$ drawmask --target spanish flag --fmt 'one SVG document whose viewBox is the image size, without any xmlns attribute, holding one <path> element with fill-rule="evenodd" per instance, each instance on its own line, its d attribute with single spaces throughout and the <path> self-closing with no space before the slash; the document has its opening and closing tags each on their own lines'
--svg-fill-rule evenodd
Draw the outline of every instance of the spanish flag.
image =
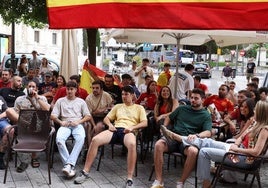
<svg viewBox="0 0 268 188">
<path fill-rule="evenodd" d="M 224 29 L 228 30 L 232 29 L 237 30 L 268 30 L 268 0 L 47 0 L 48 15 L 49 21 L 49 27 L 53 29 L 82 28 L 136 28 L 159 29 Z"/>
<path fill-rule="evenodd" d="M 96 80 L 100 80 L 104 81 L 104 78 L 107 73 L 104 71 L 91 64 L 90 63 L 88 59 L 86 59 L 85 64 L 84 62 L 81 78 L 80 83 L 80 87 L 86 90 L 87 90 L 88 93 L 92 93 L 92 87 L 91 89 L 92 83 L 92 82 Z M 114 84 L 119 85 L 121 88 L 122 86 L 122 85 L 119 79 L 114 75 L 113 76 L 114 80 Z"/>
<path fill-rule="evenodd" d="M 84 64 L 83 67 L 80 83 L 80 87 L 86 90 L 87 90 L 88 93 L 92 93 L 92 87 L 91 89 L 92 83 L 92 82 L 98 79 L 104 80 L 104 76 L 106 75 L 106 72 L 101 70 L 94 66 L 90 64 L 89 60 L 87 59 Z"/>
</svg>

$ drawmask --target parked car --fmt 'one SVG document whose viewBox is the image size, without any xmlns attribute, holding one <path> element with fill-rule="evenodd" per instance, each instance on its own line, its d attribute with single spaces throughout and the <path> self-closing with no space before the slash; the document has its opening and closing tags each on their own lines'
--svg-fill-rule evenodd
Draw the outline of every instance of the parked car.
<svg viewBox="0 0 268 188">
<path fill-rule="evenodd" d="M 201 76 L 203 78 L 211 78 L 212 76 L 212 68 L 209 63 L 201 62 L 196 63 L 194 65 L 195 69 L 194 70 L 193 75 L 197 75 L 197 74 Z"/>
<path fill-rule="evenodd" d="M 0 71 L 4 70 L 2 69 L 7 69 L 11 68 L 12 59 L 11 58 L 11 53 L 4 55 L 3 59 L 0 65 Z M 19 73 L 18 72 L 17 67 L 20 63 L 22 54 L 23 55 L 27 55 L 26 56 L 28 60 L 28 61 L 32 58 L 32 54 L 30 53 L 15 53 L 15 62 L 16 66 L 15 74 Z M 48 58 L 43 54 L 42 54 L 38 56 L 39 59 L 43 59 L 41 58 L 46 57 L 48 61 L 50 66 L 56 71 L 59 72 L 60 68 L 59 63 L 56 62 L 56 61 L 49 58 Z"/>
</svg>

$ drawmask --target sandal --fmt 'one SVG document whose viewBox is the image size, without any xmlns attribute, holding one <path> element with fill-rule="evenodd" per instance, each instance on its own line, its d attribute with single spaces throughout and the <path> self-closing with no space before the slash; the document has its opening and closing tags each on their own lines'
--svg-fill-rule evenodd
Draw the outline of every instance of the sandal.
<svg viewBox="0 0 268 188">
<path fill-rule="evenodd" d="M 28 165 L 27 163 L 23 162 L 20 163 L 20 164 L 16 169 L 17 172 L 20 173 L 21 173 L 27 169 Z"/>
<path fill-rule="evenodd" d="M 31 166 L 34 168 L 38 168 L 40 165 L 40 163 L 37 158 L 33 159 L 31 161 Z"/>
</svg>

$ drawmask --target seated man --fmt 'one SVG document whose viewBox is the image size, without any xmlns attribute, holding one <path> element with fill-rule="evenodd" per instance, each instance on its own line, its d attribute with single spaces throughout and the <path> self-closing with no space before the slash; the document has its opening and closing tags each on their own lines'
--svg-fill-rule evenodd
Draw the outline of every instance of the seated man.
<svg viewBox="0 0 268 188">
<path fill-rule="evenodd" d="M 205 98 L 205 93 L 200 89 L 196 88 L 191 91 L 191 97 L 190 99 L 191 105 L 186 105 L 180 106 L 168 116 L 166 118 L 164 122 L 164 126 L 168 126 L 172 120 L 174 122 L 172 132 L 180 135 L 187 136 L 190 140 L 198 137 L 203 138 L 212 136 L 211 135 L 212 121 L 209 112 L 203 108 L 203 102 Z M 173 152 L 178 151 L 185 155 L 191 157 L 187 157 L 184 166 L 182 176 L 177 183 L 177 188 L 182 188 L 184 183 L 189 176 L 191 172 L 195 167 L 198 153 L 198 149 L 193 146 L 188 147 L 184 147 L 181 143 L 175 140 L 171 140 L 171 142 L 164 138 L 162 138 L 156 142 L 155 146 L 154 155 L 154 159 L 156 178 L 151 188 L 163 188 L 164 186 L 162 175 L 163 157 L 163 152 Z"/>
<path fill-rule="evenodd" d="M 18 121 L 19 117 L 20 110 L 25 110 L 30 109 L 35 110 L 35 109 L 48 111 L 50 110 L 50 106 L 47 101 L 46 97 L 38 95 L 37 90 L 37 86 L 36 82 L 32 81 L 29 81 L 27 87 L 27 95 L 21 96 L 18 97 L 15 101 L 14 108 L 9 108 L 6 110 L 6 114 L 9 120 L 15 123 Z M 36 168 L 40 166 L 36 153 L 32 153 L 31 160 L 31 164 L 33 168 Z M 20 162 L 22 163 L 17 167 L 17 172 L 21 172 L 25 170 L 28 166 L 28 164 L 24 162 Z"/>
<path fill-rule="evenodd" d="M 88 131 L 91 131 L 87 133 L 88 139 L 88 144 L 90 144 L 92 137 L 92 136 L 97 134 L 104 130 L 104 126 L 103 119 L 104 117 L 107 113 L 110 108 L 111 108 L 113 100 L 109 93 L 103 91 L 103 82 L 99 80 L 92 82 L 92 93 L 88 95 L 86 99 L 85 100 L 86 103 L 88 108 L 94 119 L 96 126 L 94 126 L 94 131 L 90 130 Z"/>
<path fill-rule="evenodd" d="M 66 85 L 66 90 L 67 96 L 59 99 L 56 103 L 51 114 L 51 119 L 55 122 L 62 126 L 58 129 L 56 137 L 56 142 L 64 167 L 61 171 L 69 178 L 75 176 L 75 166 L 79 155 L 84 143 L 85 137 L 85 132 L 84 128 L 82 124 L 87 121 L 91 119 L 92 120 L 90 113 L 84 100 L 75 96 L 78 88 L 77 82 L 69 81 Z M 71 153 L 70 154 L 66 146 L 66 141 L 70 135 L 74 135 L 75 143 Z"/>
<path fill-rule="evenodd" d="M 122 97 L 123 103 L 115 105 L 104 119 L 104 123 L 108 126 L 108 130 L 106 130 L 100 133 L 93 138 L 88 150 L 87 158 L 85 163 L 84 168 L 81 173 L 74 181 L 74 183 L 79 184 L 83 183 L 87 179 L 89 178 L 89 173 L 100 146 L 110 143 L 116 143 L 120 142 L 126 146 L 128 150 L 128 155 L 127 159 L 128 171 L 127 178 L 126 187 L 133 187 L 133 183 L 132 178 L 135 167 L 136 160 L 137 156 L 136 149 L 136 142 L 135 133 L 138 129 L 143 128 L 147 126 L 147 122 L 146 113 L 143 107 L 139 105 L 133 103 L 132 100 L 134 93 L 134 89 L 130 86 L 126 86 L 122 88 Z M 115 126 L 110 122 L 114 121 Z"/>
</svg>

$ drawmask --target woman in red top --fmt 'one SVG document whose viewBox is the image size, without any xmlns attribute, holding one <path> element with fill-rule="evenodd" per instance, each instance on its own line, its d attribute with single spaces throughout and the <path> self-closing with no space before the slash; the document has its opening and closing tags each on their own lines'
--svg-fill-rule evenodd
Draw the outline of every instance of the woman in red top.
<svg viewBox="0 0 268 188">
<path fill-rule="evenodd" d="M 157 100 L 154 110 L 154 115 L 156 122 L 157 123 L 164 120 L 165 118 L 166 117 L 179 106 L 178 100 L 172 98 L 171 91 L 169 87 L 168 86 L 164 86 L 160 89 L 160 93 Z"/>
<path fill-rule="evenodd" d="M 156 81 L 151 81 L 148 83 L 147 90 L 146 92 L 141 94 L 138 99 L 137 98 L 136 104 L 140 104 L 144 106 L 146 110 L 147 109 L 150 110 L 154 110 L 154 109 L 158 95 L 157 90 L 157 86 Z"/>
</svg>

